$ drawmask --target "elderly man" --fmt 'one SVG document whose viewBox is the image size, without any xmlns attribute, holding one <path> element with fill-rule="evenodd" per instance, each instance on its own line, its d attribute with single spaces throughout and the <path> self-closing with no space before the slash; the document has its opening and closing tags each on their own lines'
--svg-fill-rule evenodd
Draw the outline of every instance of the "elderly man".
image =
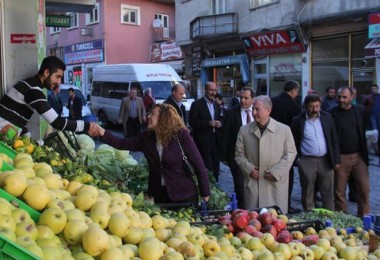
<svg viewBox="0 0 380 260">
<path fill-rule="evenodd" d="M 172 105 L 176 110 L 178 114 L 183 120 L 185 124 L 187 126 L 186 111 L 185 107 L 181 102 L 185 94 L 186 93 L 185 88 L 182 84 L 178 83 L 172 87 L 171 95 L 164 101 L 164 103 Z"/>
<path fill-rule="evenodd" d="M 222 131 L 222 138 L 223 142 L 221 142 L 222 150 L 222 160 L 227 163 L 231 171 L 234 183 L 234 192 L 236 193 L 236 197 L 238 201 L 238 208 L 244 208 L 244 177 L 239 167 L 236 163 L 235 158 L 235 149 L 237 136 L 239 131 L 241 127 L 253 121 L 252 106 L 254 100 L 255 92 L 252 88 L 248 87 L 244 87 L 241 91 L 241 100 L 240 104 L 227 110 L 225 113 L 223 122 L 224 124 Z"/>
<path fill-rule="evenodd" d="M 279 206 L 284 213 L 288 213 L 288 198 L 289 170 L 293 163 L 297 153 L 291 130 L 288 126 L 273 119 L 270 116 L 272 105 L 271 99 L 267 96 L 257 96 L 253 104 L 253 112 L 254 122 L 241 127 L 238 136 L 236 145 L 235 158 L 244 175 L 244 188 L 245 208 L 254 208 L 265 207 L 275 205 Z"/>
</svg>

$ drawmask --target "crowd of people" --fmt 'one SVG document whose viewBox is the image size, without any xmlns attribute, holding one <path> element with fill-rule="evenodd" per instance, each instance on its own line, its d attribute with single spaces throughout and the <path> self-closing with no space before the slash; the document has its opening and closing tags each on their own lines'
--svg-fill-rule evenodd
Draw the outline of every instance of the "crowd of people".
<svg viewBox="0 0 380 260">
<path fill-rule="evenodd" d="M 62 118 L 62 102 L 58 99 L 59 88 L 66 65 L 55 56 L 45 58 L 37 74 L 16 84 L 0 102 L 0 129 L 11 124 L 20 135 L 28 133 L 27 124 L 35 110 L 55 129 L 87 133 L 117 148 L 143 152 L 149 166 L 148 192 L 156 203 L 188 202 L 197 207 L 199 195 L 207 202 L 210 195 L 210 182 L 207 171 L 211 172 L 218 182 L 221 161 L 230 167 L 239 208 L 249 209 L 277 205 L 286 213 L 294 213 L 298 210 L 290 204 L 294 177 L 293 167 L 298 167 L 302 192 L 302 208 L 307 212 L 316 207 L 316 200 L 320 197 L 323 208 L 347 212 L 346 190 L 348 185 L 353 199 L 357 202 L 359 218 L 370 213 L 369 198 L 369 165 L 366 135 L 368 129 L 380 130 L 380 96 L 377 85 L 371 85 L 371 93 L 364 100 L 363 105 L 357 104 L 355 87 L 327 88 L 324 97 L 314 91 L 309 91 L 301 106 L 297 101 L 301 87 L 297 81 L 290 80 L 284 84 L 282 93 L 272 98 L 266 95 L 256 96 L 253 88 L 245 87 L 236 91 L 230 107 L 226 108 L 214 82 L 206 82 L 204 90 L 204 96 L 193 102 L 187 118 L 185 107 L 181 102 L 186 90 L 180 83 L 173 85 L 171 94 L 163 104 L 156 104 L 151 88 L 144 90 L 144 97 L 139 97 L 137 89 L 132 88 L 128 96 L 123 99 L 120 109 L 119 123 L 123 125 L 124 138 L 119 138 L 95 123 L 86 123 L 76 112 L 77 103 L 74 90 L 69 89 L 70 97 L 68 104 L 69 118 Z M 185 156 L 195 168 L 195 176 L 188 175 L 183 166 Z M 44 87 L 52 91 L 47 100 L 43 91 Z"/>
</svg>

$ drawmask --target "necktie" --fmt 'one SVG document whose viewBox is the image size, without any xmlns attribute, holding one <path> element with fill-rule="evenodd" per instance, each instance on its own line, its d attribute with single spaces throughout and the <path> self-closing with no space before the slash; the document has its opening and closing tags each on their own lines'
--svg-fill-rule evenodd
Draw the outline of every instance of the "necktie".
<svg viewBox="0 0 380 260">
<path fill-rule="evenodd" d="M 248 109 L 244 111 L 246 111 L 246 124 L 249 124 L 251 121 L 250 112 Z"/>
</svg>

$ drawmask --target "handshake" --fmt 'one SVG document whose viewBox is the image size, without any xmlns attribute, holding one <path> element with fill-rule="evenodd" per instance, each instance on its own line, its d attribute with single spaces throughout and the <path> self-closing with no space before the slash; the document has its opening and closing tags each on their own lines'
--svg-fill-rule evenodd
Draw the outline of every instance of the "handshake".
<svg viewBox="0 0 380 260">
<path fill-rule="evenodd" d="M 88 133 L 91 137 L 102 137 L 104 135 L 105 129 L 103 128 L 99 125 L 95 123 L 91 122 L 90 125 L 90 127 Z"/>
</svg>

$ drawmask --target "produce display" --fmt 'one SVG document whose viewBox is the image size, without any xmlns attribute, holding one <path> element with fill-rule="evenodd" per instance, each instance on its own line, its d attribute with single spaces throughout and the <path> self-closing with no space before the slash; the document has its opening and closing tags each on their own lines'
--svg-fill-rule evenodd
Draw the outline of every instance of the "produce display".
<svg viewBox="0 0 380 260">
<path fill-rule="evenodd" d="M 294 229 L 293 222 L 308 219 L 306 212 L 290 219 L 275 206 L 261 209 L 251 210 L 236 209 L 231 211 L 225 210 L 217 217 L 217 222 L 211 222 L 195 209 L 180 205 L 175 208 L 166 208 L 155 205 L 146 198 L 143 191 L 135 196 L 119 190 L 120 184 L 113 191 L 108 184 L 104 188 L 100 188 L 103 176 L 99 168 L 88 169 L 88 165 L 95 165 L 96 159 L 110 163 L 116 155 L 116 150 L 112 153 L 109 147 L 102 147 L 99 156 L 88 150 L 77 152 L 78 160 L 72 161 L 55 154 L 51 148 L 29 142 L 34 146 L 28 151 L 22 149 L 12 158 L 0 152 L 0 164 L 4 161 L 12 165 L 14 169 L 0 173 L 0 188 L 9 194 L 23 201 L 32 209 L 37 210 L 40 214 L 38 219 L 31 217 L 27 210 L 20 208 L 11 200 L 0 198 L 0 238 L 19 245 L 26 249 L 38 259 L 98 259 L 102 260 L 129 259 L 155 260 L 184 259 L 293 259 L 380 259 L 380 242 L 373 230 L 363 230 L 362 223 L 344 220 L 340 213 L 322 212 L 328 217 L 343 227 L 325 227 L 321 225 L 314 225 L 302 230 Z M 80 171 L 91 176 L 92 180 L 78 179 L 72 172 Z M 353 233 L 347 232 L 344 225 L 355 228 Z M 127 154 L 123 152 L 117 161 L 122 161 Z M 56 170 L 59 169 L 72 179 L 68 179 Z M 95 178 L 91 173 L 99 170 L 99 176 Z M 323 221 L 315 211 L 312 215 Z M 114 183 L 120 177 L 114 174 Z M 22 140 L 24 146 L 29 140 Z"/>
</svg>

